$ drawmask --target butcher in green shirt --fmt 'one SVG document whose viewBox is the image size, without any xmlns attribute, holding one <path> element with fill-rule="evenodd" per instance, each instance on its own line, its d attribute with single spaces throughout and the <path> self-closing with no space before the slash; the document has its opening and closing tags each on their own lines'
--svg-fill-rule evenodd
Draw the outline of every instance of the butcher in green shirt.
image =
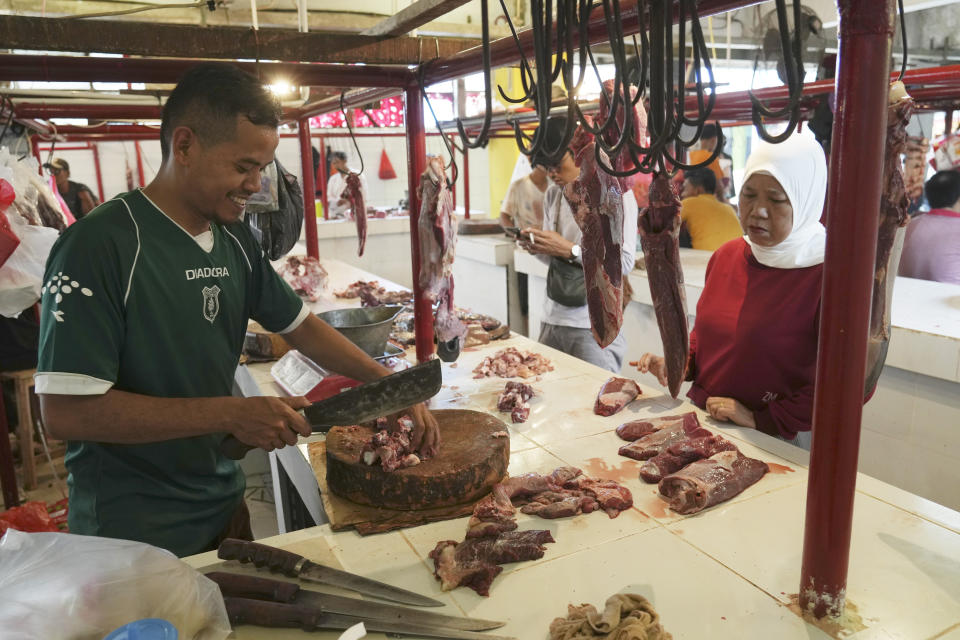
<svg viewBox="0 0 960 640">
<path fill-rule="evenodd" d="M 314 315 L 275 272 L 241 216 L 248 198 L 260 190 L 260 171 L 274 161 L 280 113 L 277 101 L 257 79 L 231 65 L 202 65 L 187 71 L 164 106 L 161 130 L 163 165 L 151 184 L 104 203 L 64 232 L 49 256 L 42 295 L 40 352 L 36 383 L 46 427 L 54 437 L 68 441 L 69 525 L 72 533 L 140 540 L 184 556 L 211 549 L 226 535 L 251 538 L 248 513 L 243 501 L 244 479 L 237 463 L 221 455 L 218 446 L 227 433 L 267 451 L 293 444 L 312 429 L 297 410 L 309 404 L 304 398 L 231 398 L 232 382 L 250 317 L 326 368 L 362 381 L 372 381 L 391 373 Z M 423 450 L 439 447 L 438 425 L 423 405 L 410 408 L 415 421 L 414 444 Z"/>
</svg>

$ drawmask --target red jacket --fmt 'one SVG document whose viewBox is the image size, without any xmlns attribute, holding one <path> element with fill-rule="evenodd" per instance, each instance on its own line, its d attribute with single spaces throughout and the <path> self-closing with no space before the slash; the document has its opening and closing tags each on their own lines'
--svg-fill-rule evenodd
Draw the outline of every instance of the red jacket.
<svg viewBox="0 0 960 640">
<path fill-rule="evenodd" d="M 690 367 L 688 375 L 695 382 L 687 397 L 703 409 L 710 396 L 732 397 L 754 412 L 758 431 L 793 439 L 797 432 L 811 430 L 817 352 L 823 264 L 797 269 L 782 269 L 763 266 L 756 260 L 744 239 L 740 238 L 726 243 L 715 252 L 707 266 L 705 286 L 697 306 L 696 323 L 690 337 Z"/>
</svg>

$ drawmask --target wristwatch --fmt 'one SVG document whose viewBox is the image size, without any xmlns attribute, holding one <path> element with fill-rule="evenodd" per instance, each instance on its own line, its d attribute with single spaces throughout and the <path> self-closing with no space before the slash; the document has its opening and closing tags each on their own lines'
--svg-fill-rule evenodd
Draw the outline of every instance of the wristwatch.
<svg viewBox="0 0 960 640">
<path fill-rule="evenodd" d="M 574 260 L 580 258 L 582 254 L 582 250 L 580 244 L 574 244 L 571 248 L 571 256 Z"/>
</svg>

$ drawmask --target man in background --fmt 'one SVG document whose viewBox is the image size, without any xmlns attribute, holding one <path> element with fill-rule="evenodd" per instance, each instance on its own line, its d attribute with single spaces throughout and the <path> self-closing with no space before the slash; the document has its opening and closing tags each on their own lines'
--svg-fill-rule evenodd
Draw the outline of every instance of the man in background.
<svg viewBox="0 0 960 640">
<path fill-rule="evenodd" d="M 70 180 L 70 171 L 69 164 L 61 158 L 54 158 L 44 165 L 54 177 L 60 194 L 76 220 L 79 220 L 93 209 L 98 203 L 96 198 L 90 188 L 84 184 L 76 182 Z"/>
<path fill-rule="evenodd" d="M 717 184 L 715 173 L 710 168 L 698 168 L 685 171 L 682 191 L 680 216 L 690 237 L 692 249 L 714 251 L 728 241 L 741 237 L 743 233 L 737 214 L 731 206 L 719 201 L 716 196 Z"/>
<path fill-rule="evenodd" d="M 929 212 L 914 218 L 907 227 L 898 275 L 908 277 L 956 284 L 960 284 L 960 172 L 950 170 L 938 172 L 926 182 L 924 191 L 931 208 Z"/>
<path fill-rule="evenodd" d="M 329 219 L 346 218 L 351 207 L 349 201 L 345 196 L 344 192 L 346 188 L 346 177 L 351 171 L 347 164 L 347 156 L 345 152 L 339 151 L 333 151 L 330 155 L 330 176 L 328 180 L 326 193 L 329 215 Z M 363 175 L 359 175 L 360 181 L 365 203 L 369 203 L 366 179 Z"/>
<path fill-rule="evenodd" d="M 548 185 L 547 171 L 541 166 L 534 166 L 531 173 L 513 182 L 510 186 L 502 204 L 500 216 L 500 224 L 505 228 L 512 227 L 522 229 L 529 227 L 542 228 L 544 194 Z M 517 272 L 519 304 L 521 313 L 525 322 L 529 312 L 528 289 L 528 274 Z"/>
</svg>

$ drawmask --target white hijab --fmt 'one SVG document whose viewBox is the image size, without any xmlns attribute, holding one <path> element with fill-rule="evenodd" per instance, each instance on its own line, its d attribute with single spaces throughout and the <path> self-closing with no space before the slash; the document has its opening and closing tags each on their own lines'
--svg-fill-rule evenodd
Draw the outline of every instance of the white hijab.
<svg viewBox="0 0 960 640">
<path fill-rule="evenodd" d="M 820 222 L 826 193 L 827 179 L 827 168 L 823 149 L 808 130 L 794 134 L 782 143 L 772 144 L 760 141 L 754 148 L 747 161 L 743 183 L 754 173 L 766 173 L 775 178 L 783 188 L 793 208 L 793 225 L 791 233 L 780 243 L 772 247 L 762 247 L 750 242 L 749 237 L 745 237 L 755 257 L 761 264 L 771 267 L 789 269 L 808 267 L 823 263 L 825 247 L 825 228 Z"/>
</svg>

